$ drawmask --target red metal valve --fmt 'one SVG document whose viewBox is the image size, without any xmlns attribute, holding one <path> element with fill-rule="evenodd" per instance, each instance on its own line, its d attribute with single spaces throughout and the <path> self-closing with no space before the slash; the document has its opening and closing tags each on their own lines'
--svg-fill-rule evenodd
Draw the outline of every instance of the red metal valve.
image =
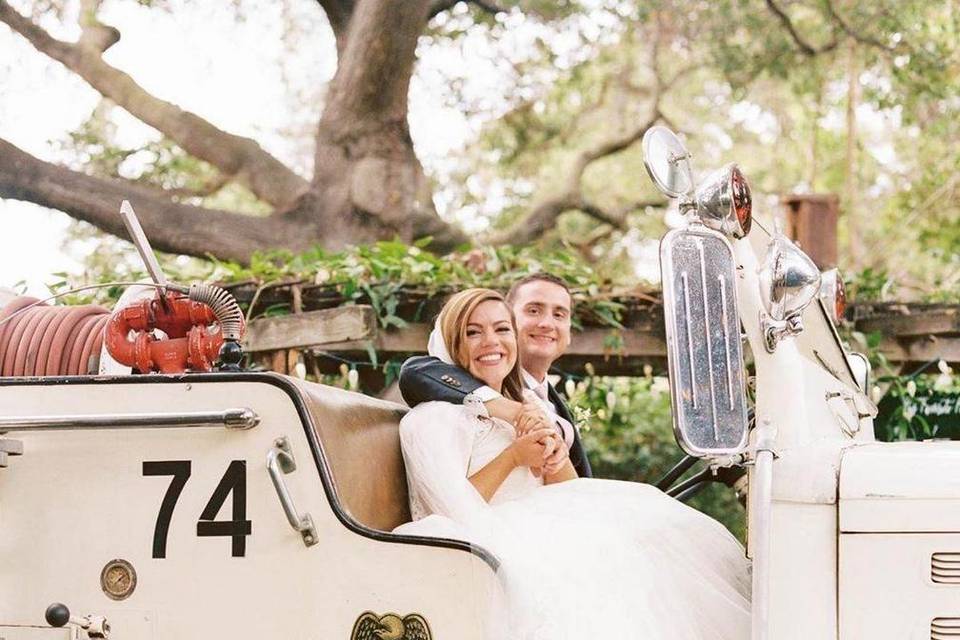
<svg viewBox="0 0 960 640">
<path fill-rule="evenodd" d="M 223 343 L 222 329 L 210 330 L 209 326 L 217 321 L 215 314 L 206 304 L 189 300 L 185 295 L 170 290 L 164 294 L 158 290 L 154 298 L 137 301 L 121 309 L 114 311 L 106 328 L 105 339 L 108 351 L 116 361 L 144 372 L 179 373 L 189 370 L 205 372 L 210 371 Z M 156 328 L 167 335 L 167 339 L 159 339 L 151 334 Z"/>
</svg>

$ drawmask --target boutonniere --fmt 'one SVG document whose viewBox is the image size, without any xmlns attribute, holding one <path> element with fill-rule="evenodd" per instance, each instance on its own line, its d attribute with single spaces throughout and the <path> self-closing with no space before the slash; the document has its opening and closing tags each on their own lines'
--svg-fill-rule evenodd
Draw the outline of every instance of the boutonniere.
<svg viewBox="0 0 960 640">
<path fill-rule="evenodd" d="M 590 423 L 593 417 L 593 411 L 588 407 L 583 407 L 574 405 L 572 409 L 573 424 L 578 431 L 590 430 Z"/>
</svg>

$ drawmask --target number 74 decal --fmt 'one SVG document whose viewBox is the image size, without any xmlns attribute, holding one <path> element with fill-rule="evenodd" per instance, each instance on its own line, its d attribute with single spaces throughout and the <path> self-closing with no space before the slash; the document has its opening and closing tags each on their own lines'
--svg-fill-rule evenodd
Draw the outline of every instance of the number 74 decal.
<svg viewBox="0 0 960 640">
<path fill-rule="evenodd" d="M 199 517 L 196 535 L 200 537 L 229 536 L 232 540 L 232 557 L 241 557 L 245 555 L 246 538 L 252 531 L 251 521 L 246 519 L 246 460 L 232 460 Z M 143 461 L 143 476 L 173 476 L 161 503 L 154 531 L 152 558 L 165 558 L 167 537 L 173 512 L 180 495 L 191 473 L 191 460 L 174 460 L 170 461 Z M 232 519 L 218 521 L 214 519 L 227 498 L 232 493 Z"/>
</svg>

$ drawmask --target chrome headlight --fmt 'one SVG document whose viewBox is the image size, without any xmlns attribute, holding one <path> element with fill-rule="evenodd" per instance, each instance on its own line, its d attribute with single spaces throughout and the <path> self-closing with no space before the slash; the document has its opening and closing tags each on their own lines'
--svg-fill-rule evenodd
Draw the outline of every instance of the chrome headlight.
<svg viewBox="0 0 960 640">
<path fill-rule="evenodd" d="M 776 321 L 782 321 L 798 315 L 814 298 L 820 290 L 821 274 L 810 258 L 784 235 L 778 233 L 771 241 L 759 275 L 762 299 L 768 315 Z"/>
<path fill-rule="evenodd" d="M 744 175 L 735 164 L 729 164 L 706 177 L 696 192 L 697 212 L 705 225 L 734 238 L 742 238 L 749 233 L 752 222 L 752 201 L 750 188 Z"/>
</svg>

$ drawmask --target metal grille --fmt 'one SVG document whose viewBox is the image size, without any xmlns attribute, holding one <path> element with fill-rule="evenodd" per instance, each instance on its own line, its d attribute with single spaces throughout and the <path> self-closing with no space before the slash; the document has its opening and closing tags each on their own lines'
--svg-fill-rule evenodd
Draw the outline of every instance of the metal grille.
<svg viewBox="0 0 960 640">
<path fill-rule="evenodd" d="M 709 453 L 731 453 L 739 450 L 745 443 L 747 423 L 739 315 L 736 300 L 737 277 L 734 257 L 729 244 L 721 234 L 695 225 L 667 233 L 661 244 L 661 264 L 671 397 L 675 430 L 682 447 L 694 456 Z"/>
<path fill-rule="evenodd" d="M 960 638 L 960 618 L 954 617 L 938 617 L 931 620 L 931 640 L 954 640 Z"/>
<path fill-rule="evenodd" d="M 931 562 L 931 578 L 934 583 L 941 584 L 960 584 L 960 552 L 937 552 L 932 555 Z"/>
</svg>

